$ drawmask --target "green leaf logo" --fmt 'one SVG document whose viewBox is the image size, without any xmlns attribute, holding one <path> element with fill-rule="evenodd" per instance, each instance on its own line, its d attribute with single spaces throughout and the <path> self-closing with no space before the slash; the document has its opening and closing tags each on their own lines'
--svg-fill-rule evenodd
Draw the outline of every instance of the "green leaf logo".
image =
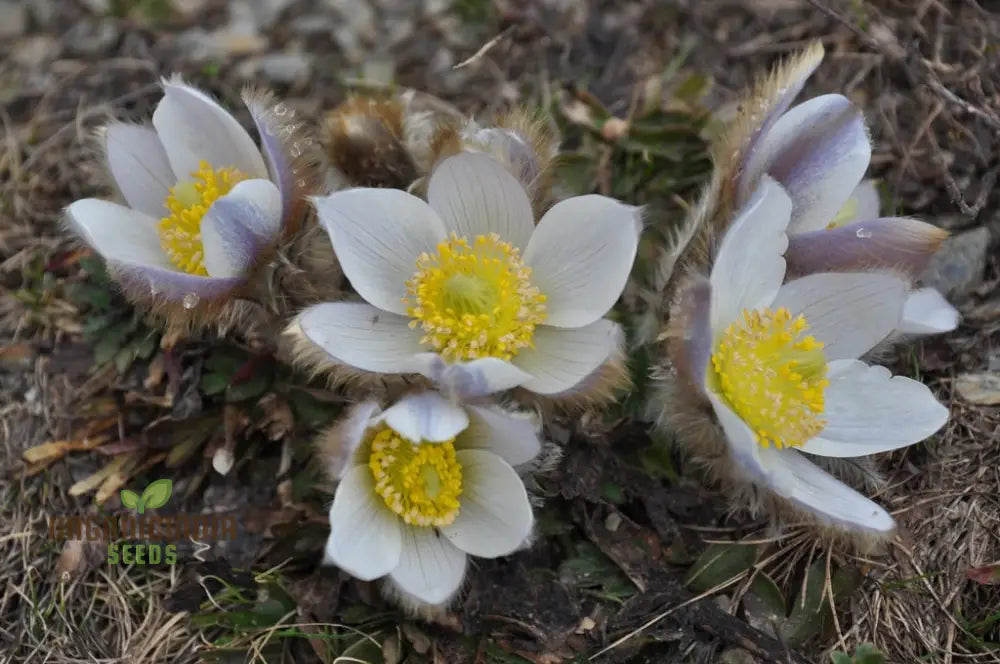
<svg viewBox="0 0 1000 664">
<path fill-rule="evenodd" d="M 161 479 L 153 482 L 145 488 L 141 496 L 132 491 L 125 489 L 120 492 L 122 504 L 129 509 L 135 509 L 139 515 L 144 513 L 146 508 L 155 509 L 165 505 L 172 493 L 172 481 L 168 479 Z"/>
</svg>

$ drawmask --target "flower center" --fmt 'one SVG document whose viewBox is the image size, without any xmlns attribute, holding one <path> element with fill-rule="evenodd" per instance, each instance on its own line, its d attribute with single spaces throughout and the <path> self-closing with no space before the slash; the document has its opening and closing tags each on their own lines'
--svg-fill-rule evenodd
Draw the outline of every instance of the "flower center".
<svg viewBox="0 0 1000 664">
<path fill-rule="evenodd" d="M 769 309 L 750 311 L 744 310 L 742 319 L 731 324 L 725 331 L 712 356 L 710 379 L 728 404 L 754 432 L 757 442 L 764 447 L 773 446 L 777 448 L 800 446 L 823 430 L 827 422 L 821 416 L 824 411 L 824 390 L 830 384 L 826 378 L 827 366 L 821 343 L 812 336 L 803 336 L 809 325 L 801 314 L 794 318 L 786 308 L 780 308 L 773 312 Z"/>
<path fill-rule="evenodd" d="M 535 327 L 546 319 L 545 298 L 530 281 L 531 269 L 523 264 L 518 250 L 495 234 L 476 236 L 471 243 L 465 238 L 452 234 L 449 239 L 439 244 L 435 255 L 423 254 L 417 259 L 417 271 L 407 285 L 407 295 L 404 299 L 412 328 L 420 327 L 424 333 L 421 342 L 432 346 L 449 361 L 493 357 L 509 360 L 523 348 L 531 346 Z"/>
<path fill-rule="evenodd" d="M 161 245 L 171 262 L 181 270 L 193 274 L 209 276 L 203 262 L 204 257 L 200 229 L 201 220 L 211 205 L 219 198 L 227 194 L 239 182 L 248 177 L 236 169 L 227 167 L 214 169 L 207 161 L 200 161 L 198 170 L 191 174 L 192 180 L 180 183 L 171 188 L 164 204 L 171 214 L 159 221 L 158 228 Z"/>
<path fill-rule="evenodd" d="M 462 468 L 456 457 L 453 439 L 440 443 L 414 443 L 404 438 L 391 428 L 385 428 L 373 437 L 369 463 L 375 482 L 375 490 L 383 499 L 388 508 L 401 517 L 406 524 L 421 526 L 443 526 L 453 523 L 459 511 L 459 497 L 462 492 Z"/>
</svg>

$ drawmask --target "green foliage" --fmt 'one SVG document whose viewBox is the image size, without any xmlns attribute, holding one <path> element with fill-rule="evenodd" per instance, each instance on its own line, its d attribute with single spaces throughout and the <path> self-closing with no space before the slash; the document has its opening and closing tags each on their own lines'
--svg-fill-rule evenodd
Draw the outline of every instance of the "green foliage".
<svg viewBox="0 0 1000 664">
<path fill-rule="evenodd" d="M 635 587 L 624 573 L 594 545 L 588 542 L 577 542 L 573 556 L 563 561 L 558 570 L 559 577 L 562 582 L 575 586 L 585 593 L 606 600 L 620 603 L 635 594 Z"/>
<path fill-rule="evenodd" d="M 722 585 L 742 575 L 752 568 L 757 560 L 759 550 L 756 546 L 737 543 L 718 543 L 709 545 L 696 561 L 689 573 L 685 583 L 696 592 L 703 592 L 711 588 Z"/>
<path fill-rule="evenodd" d="M 842 651 L 835 651 L 830 654 L 832 664 L 885 664 L 887 660 L 886 656 L 872 644 L 863 643 L 858 646 L 853 657 Z"/>
<path fill-rule="evenodd" d="M 160 333 L 147 327 L 140 316 L 117 292 L 102 261 L 98 257 L 89 256 L 80 259 L 79 263 L 87 275 L 85 280 L 71 285 L 67 293 L 70 299 L 84 310 L 83 335 L 85 340 L 93 342 L 94 363 L 99 367 L 112 362 L 118 373 L 123 374 L 128 371 L 136 360 L 149 360 L 159 346 Z"/>
</svg>

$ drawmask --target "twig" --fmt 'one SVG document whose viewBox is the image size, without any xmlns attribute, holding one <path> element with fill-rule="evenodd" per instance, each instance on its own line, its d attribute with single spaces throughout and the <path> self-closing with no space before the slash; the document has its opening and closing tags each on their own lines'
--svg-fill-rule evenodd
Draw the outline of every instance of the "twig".
<svg viewBox="0 0 1000 664">
<path fill-rule="evenodd" d="M 453 70 L 460 69 L 475 63 L 479 60 L 508 34 L 509 34 L 515 25 L 511 25 L 482 46 L 478 51 L 464 61 L 460 62 L 453 66 Z"/>
</svg>

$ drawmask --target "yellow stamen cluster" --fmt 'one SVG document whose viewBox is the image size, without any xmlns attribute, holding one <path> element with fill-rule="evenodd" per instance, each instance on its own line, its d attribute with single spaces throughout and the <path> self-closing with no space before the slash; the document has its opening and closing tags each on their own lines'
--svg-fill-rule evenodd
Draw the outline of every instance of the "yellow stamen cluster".
<svg viewBox="0 0 1000 664">
<path fill-rule="evenodd" d="M 826 226 L 827 230 L 838 228 L 845 225 L 857 215 L 860 205 L 857 198 L 853 197 L 846 202 L 831 221 Z"/>
<path fill-rule="evenodd" d="M 531 347 L 534 328 L 545 320 L 545 298 L 531 282 L 531 269 L 523 264 L 518 250 L 495 234 L 477 236 L 471 241 L 453 234 L 449 239 L 439 244 L 435 255 L 423 254 L 417 260 L 417 272 L 407 284 L 407 295 L 404 299 L 412 328 L 420 327 L 424 334 L 422 343 L 430 345 L 449 361 L 494 357 L 509 360 L 523 348 Z"/>
<path fill-rule="evenodd" d="M 207 161 L 200 161 L 198 170 L 190 174 L 192 180 L 180 183 L 171 188 L 164 205 L 172 214 L 160 220 L 158 227 L 162 247 L 172 263 L 184 272 L 204 276 L 208 275 L 203 262 L 204 257 L 200 229 L 201 220 L 212 204 L 219 198 L 227 194 L 239 182 L 248 177 L 236 169 L 227 167 L 214 169 Z"/>
<path fill-rule="evenodd" d="M 442 443 L 414 443 L 404 438 L 391 428 L 385 428 L 375 435 L 371 443 L 371 452 L 368 464 L 375 481 L 375 490 L 383 499 L 388 508 L 401 517 L 406 524 L 426 527 L 448 525 L 454 521 L 459 511 L 459 498 L 462 492 L 462 468 L 456 457 L 453 439 Z"/>
<path fill-rule="evenodd" d="M 754 432 L 757 441 L 761 446 L 778 448 L 800 446 L 823 430 L 827 422 L 821 416 L 824 411 L 827 365 L 821 343 L 811 336 L 802 336 L 809 326 L 803 316 L 793 317 L 785 307 L 772 311 L 768 309 L 743 312 L 742 319 L 731 324 L 726 330 L 711 357 L 710 381 L 728 404 Z"/>
</svg>

